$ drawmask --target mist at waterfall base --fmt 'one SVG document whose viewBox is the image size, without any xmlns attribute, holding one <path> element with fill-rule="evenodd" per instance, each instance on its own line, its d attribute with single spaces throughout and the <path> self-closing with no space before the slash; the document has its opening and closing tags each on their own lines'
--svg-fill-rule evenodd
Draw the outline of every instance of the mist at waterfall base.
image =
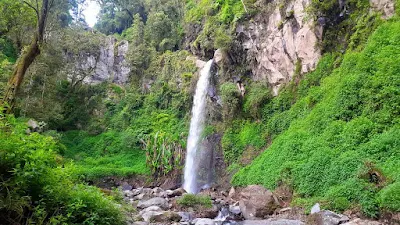
<svg viewBox="0 0 400 225">
<path fill-rule="evenodd" d="M 213 59 L 207 62 L 200 72 L 200 76 L 196 86 L 196 89 L 193 101 L 192 114 L 188 139 L 187 142 L 187 147 L 186 160 L 184 172 L 184 181 L 183 188 L 189 193 L 198 193 L 202 188 L 206 188 L 209 185 L 212 178 L 212 157 L 202 143 L 202 135 L 204 128 L 206 116 L 207 92 L 210 83 L 210 79 L 212 71 Z"/>
</svg>

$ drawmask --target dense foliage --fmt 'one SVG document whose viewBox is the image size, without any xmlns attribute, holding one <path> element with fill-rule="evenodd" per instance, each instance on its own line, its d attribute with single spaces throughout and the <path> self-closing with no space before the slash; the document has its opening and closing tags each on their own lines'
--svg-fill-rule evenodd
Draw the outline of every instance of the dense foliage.
<svg viewBox="0 0 400 225">
<path fill-rule="evenodd" d="M 399 147 L 400 129 L 399 125 L 400 95 L 399 64 L 400 54 L 400 22 L 396 19 L 380 26 L 373 34 L 361 52 L 347 52 L 340 67 L 332 71 L 330 75 L 320 81 L 320 86 L 310 86 L 308 90 L 300 88 L 297 93 L 299 94 L 294 105 L 283 106 L 282 113 L 277 114 L 284 123 L 275 128 L 275 134 L 279 134 L 268 148 L 248 166 L 240 170 L 233 179 L 235 185 L 262 184 L 272 189 L 283 182 L 293 186 L 299 198 L 312 198 L 312 201 L 319 200 L 326 206 L 340 211 L 359 204 L 366 215 L 374 217 L 378 215 L 380 209 L 399 210 L 400 202 L 396 196 L 399 179 Z M 327 56 L 321 62 L 318 69 L 305 80 L 300 82 L 300 87 L 306 85 L 315 77 L 325 77 L 326 70 L 322 69 L 331 59 Z M 274 114 L 267 108 L 266 113 L 267 122 L 276 120 Z"/>
<path fill-rule="evenodd" d="M 24 121 L 20 122 L 12 116 L 5 116 L 1 114 L 0 119 L 0 167 L 0 177 L 1 181 L 0 192 L 0 219 L 8 224 L 124 224 L 124 219 L 121 211 L 116 203 L 111 198 L 106 196 L 94 187 L 87 186 L 78 182 L 74 166 L 65 162 L 59 154 L 65 148 L 49 136 L 41 135 L 37 133 L 26 134 L 27 127 Z"/>
</svg>

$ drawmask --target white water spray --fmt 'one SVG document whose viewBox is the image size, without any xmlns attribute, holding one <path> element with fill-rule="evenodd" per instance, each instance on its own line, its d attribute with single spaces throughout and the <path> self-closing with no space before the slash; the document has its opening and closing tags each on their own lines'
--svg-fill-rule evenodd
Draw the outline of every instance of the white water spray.
<svg viewBox="0 0 400 225">
<path fill-rule="evenodd" d="M 198 193 L 198 187 L 197 178 L 198 174 L 197 167 L 195 160 L 197 157 L 201 144 L 201 137 L 204 127 L 205 114 L 206 106 L 206 97 L 207 91 L 210 81 L 211 70 L 213 62 L 213 59 L 209 60 L 201 70 L 199 79 L 197 83 L 195 94 L 193 102 L 192 113 L 192 118 L 191 118 L 189 134 L 187 144 L 187 151 L 185 168 L 184 173 L 184 183 L 183 188 L 189 193 Z"/>
</svg>

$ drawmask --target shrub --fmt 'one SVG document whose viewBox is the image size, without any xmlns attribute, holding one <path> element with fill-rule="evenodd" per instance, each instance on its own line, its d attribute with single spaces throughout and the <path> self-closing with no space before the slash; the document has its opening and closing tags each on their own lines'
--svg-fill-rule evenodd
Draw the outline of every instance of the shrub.
<svg viewBox="0 0 400 225">
<path fill-rule="evenodd" d="M 379 201 L 380 207 L 384 208 L 383 209 L 392 211 L 396 212 L 400 212 L 400 182 L 396 182 L 394 183 L 389 185 L 380 191 L 379 196 Z"/>
<path fill-rule="evenodd" d="M 260 83 L 254 83 L 250 85 L 246 94 L 246 98 L 245 99 L 243 108 L 246 113 L 251 115 L 254 119 L 259 119 L 261 116 L 261 107 L 266 104 L 268 100 L 269 100 L 273 97 L 272 96 L 269 89 L 264 85 Z"/>
<path fill-rule="evenodd" d="M 190 194 L 186 194 L 177 200 L 177 203 L 182 206 L 189 207 L 198 207 L 211 208 L 212 206 L 212 202 L 210 197 L 209 196 Z"/>
<path fill-rule="evenodd" d="M 220 89 L 223 107 L 222 105 L 222 113 L 224 120 L 231 121 L 239 109 L 240 103 L 240 94 L 237 87 L 234 83 L 228 82 L 224 82 L 220 87 Z"/>
<path fill-rule="evenodd" d="M 224 155 L 224 159 L 230 164 L 237 161 L 245 150 L 250 147 L 254 147 L 257 150 L 262 148 L 266 143 L 265 139 L 263 135 L 262 128 L 261 124 L 253 123 L 247 121 L 243 121 L 237 120 L 232 123 L 225 131 L 221 141 Z"/>
</svg>

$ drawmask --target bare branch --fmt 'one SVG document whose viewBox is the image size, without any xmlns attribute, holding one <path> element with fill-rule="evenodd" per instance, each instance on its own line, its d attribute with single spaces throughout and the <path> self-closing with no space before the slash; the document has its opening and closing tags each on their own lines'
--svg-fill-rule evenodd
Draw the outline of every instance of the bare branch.
<svg viewBox="0 0 400 225">
<path fill-rule="evenodd" d="M 26 1 L 23 1 L 25 4 L 36 12 L 37 19 L 39 20 L 39 13 L 37 8 L 36 8 Z"/>
</svg>

